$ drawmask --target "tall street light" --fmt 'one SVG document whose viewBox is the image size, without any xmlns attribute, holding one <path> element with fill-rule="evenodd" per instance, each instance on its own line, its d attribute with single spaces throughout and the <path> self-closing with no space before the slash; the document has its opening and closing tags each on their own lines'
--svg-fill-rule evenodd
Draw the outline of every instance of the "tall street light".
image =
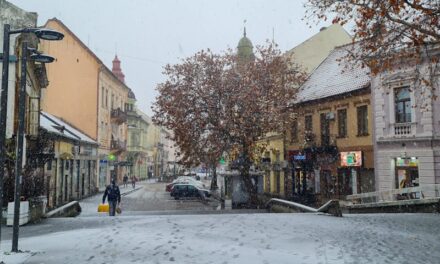
<svg viewBox="0 0 440 264">
<path fill-rule="evenodd" d="M 0 219 L 2 219 L 3 197 L 3 184 L 5 168 L 5 163 L 6 153 L 5 149 L 7 118 L 8 88 L 9 65 L 10 36 L 14 34 L 27 33 L 34 33 L 38 38 L 46 40 L 62 40 L 65 36 L 61 33 L 50 29 L 40 28 L 28 28 L 16 30 L 11 30 L 9 24 L 4 24 L 3 53 L 2 81 L 1 88 L 0 111 L 0 210 Z M 25 63 L 26 65 L 26 57 L 28 50 L 26 42 L 25 48 L 23 47 L 23 53 L 24 63 L 22 61 L 22 70 Z M 19 107 L 25 107 L 25 99 L 20 95 Z M 26 66 L 22 71 L 22 75 L 21 84 L 25 86 L 26 84 L 26 78 L 23 79 L 23 71 L 26 75 Z M 17 232 L 15 250 L 14 249 L 14 242 L 13 245 L 13 251 L 17 251 L 18 237 L 18 227 Z M 15 165 L 20 164 L 20 172 L 21 170 L 21 163 L 17 160 Z M 19 208 L 19 207 L 14 208 L 14 214 Z M 21 143 L 21 155 L 22 151 L 23 143 Z M 14 215 L 14 228 L 15 226 L 15 216 Z M 1 238 L 1 227 L 0 229 L 0 240 Z M 25 122 L 22 118 L 21 123 Z M 33 59 L 37 59 L 35 55 Z M 17 136 L 17 144 L 19 141 Z M 20 182 L 20 178 L 19 176 L 18 182 Z M 24 89 L 24 96 L 25 94 L 25 87 Z M 23 109 L 23 116 L 25 111 Z M 47 56 L 45 56 L 45 57 L 47 61 Z M 15 174 L 17 175 L 17 169 Z M 17 177 L 16 178 L 16 184 L 17 182 Z M 24 124 L 23 129 L 24 131 Z"/>
</svg>

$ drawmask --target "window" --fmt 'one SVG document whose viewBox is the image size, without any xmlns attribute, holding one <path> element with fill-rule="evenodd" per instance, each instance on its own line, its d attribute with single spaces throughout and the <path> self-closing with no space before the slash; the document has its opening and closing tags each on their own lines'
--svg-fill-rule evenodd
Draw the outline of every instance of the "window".
<svg viewBox="0 0 440 264">
<path fill-rule="evenodd" d="M 329 145 L 330 141 L 330 125 L 329 121 L 327 117 L 327 113 L 321 113 L 320 116 L 321 134 L 321 144 L 324 145 Z"/>
<path fill-rule="evenodd" d="M 291 142 L 296 142 L 298 139 L 298 124 L 296 120 L 294 121 L 293 122 L 291 128 Z"/>
<path fill-rule="evenodd" d="M 105 100 L 105 107 L 108 108 L 108 89 L 106 89 Z"/>
<path fill-rule="evenodd" d="M 112 93 L 111 98 L 111 108 L 113 111 L 114 107 L 114 103 L 115 97 Z"/>
<path fill-rule="evenodd" d="M 338 136 L 342 138 L 347 136 L 347 110 L 345 109 L 341 109 L 337 111 L 338 125 Z"/>
<path fill-rule="evenodd" d="M 101 89 L 101 98 L 102 96 L 101 105 L 103 107 L 105 107 L 105 90 L 103 86 Z"/>
<path fill-rule="evenodd" d="M 306 116 L 305 117 L 305 131 L 307 132 L 311 132 L 313 130 L 312 115 L 308 115 Z"/>
<path fill-rule="evenodd" d="M 366 105 L 361 106 L 357 107 L 357 116 L 358 132 L 358 136 L 364 136 L 368 135 L 368 106 Z"/>
<path fill-rule="evenodd" d="M 411 106 L 410 91 L 408 87 L 403 87 L 405 88 L 400 88 L 395 90 L 395 122 L 398 123 L 410 123 L 411 121 Z"/>
</svg>

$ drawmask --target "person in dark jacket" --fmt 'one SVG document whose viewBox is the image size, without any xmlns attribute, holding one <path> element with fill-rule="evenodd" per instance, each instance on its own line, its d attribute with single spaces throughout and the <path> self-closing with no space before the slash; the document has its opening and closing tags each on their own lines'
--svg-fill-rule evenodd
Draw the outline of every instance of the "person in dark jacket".
<svg viewBox="0 0 440 264">
<path fill-rule="evenodd" d="M 128 183 L 128 176 L 125 174 L 123 178 L 124 188 L 126 188 Z"/>
<path fill-rule="evenodd" d="M 114 179 L 112 179 L 111 184 L 107 186 L 103 196 L 103 200 L 102 201 L 104 205 L 106 198 L 108 199 L 109 207 L 109 215 L 111 216 L 115 216 L 116 207 L 120 205 L 121 200 L 121 196 L 119 188 L 116 184 Z"/>
</svg>

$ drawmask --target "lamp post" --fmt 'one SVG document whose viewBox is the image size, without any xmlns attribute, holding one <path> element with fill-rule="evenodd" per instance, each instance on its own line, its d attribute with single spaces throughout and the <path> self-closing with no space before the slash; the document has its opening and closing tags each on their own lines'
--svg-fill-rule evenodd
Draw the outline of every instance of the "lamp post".
<svg viewBox="0 0 440 264">
<path fill-rule="evenodd" d="M 23 148 L 25 124 L 26 91 L 27 73 L 27 58 L 29 51 L 28 46 L 28 42 L 24 41 L 22 42 L 21 63 L 21 71 L 19 95 L 18 129 L 17 133 L 16 144 L 15 180 L 14 205 L 13 234 L 12 241 L 12 252 L 18 252 L 19 219 L 20 211 L 20 199 L 22 179 L 23 155 Z M 53 62 L 54 58 L 40 53 L 35 53 L 29 56 L 31 60 L 42 63 L 49 63 Z"/>
<path fill-rule="evenodd" d="M 46 40 L 62 40 L 64 36 L 62 33 L 53 30 L 42 28 L 28 28 L 16 30 L 11 30 L 9 24 L 4 24 L 3 55 L 2 80 L 0 106 L 0 219 L 2 219 L 3 197 L 3 185 L 6 153 L 5 148 L 7 120 L 8 89 L 9 65 L 10 36 L 14 34 L 27 33 L 34 33 L 38 38 Z M 26 56 L 28 52 L 27 43 L 24 42 L 22 48 L 23 53 L 22 56 L 22 71 L 19 100 L 19 112 L 20 117 L 23 116 L 23 118 L 19 120 L 19 131 L 21 125 L 24 131 L 25 98 L 26 79 L 22 76 L 26 77 Z M 31 56 L 32 59 L 44 63 L 53 61 L 50 56 L 43 55 L 38 53 Z M 13 241 L 12 251 L 17 251 L 18 237 L 18 228 L 15 228 L 16 220 L 15 222 L 16 215 L 14 215 L 14 232 L 13 237 L 17 238 Z M 19 196 L 16 190 L 20 191 L 20 186 L 17 187 L 17 182 L 21 183 L 21 175 L 16 172 L 16 187 L 15 197 Z M 16 160 L 16 169 L 19 164 L 21 174 L 22 156 L 20 161 Z M 20 153 L 17 157 L 22 155 L 23 149 L 23 143 L 22 138 Z M 19 211 L 19 206 L 14 209 L 14 214 Z M 24 84 L 24 96 L 21 96 L 22 90 Z M 19 144 L 19 134 L 17 140 L 17 149 Z M 0 239 L 1 237 L 1 228 L 0 230 Z M 15 230 L 17 234 L 15 235 Z"/>
</svg>

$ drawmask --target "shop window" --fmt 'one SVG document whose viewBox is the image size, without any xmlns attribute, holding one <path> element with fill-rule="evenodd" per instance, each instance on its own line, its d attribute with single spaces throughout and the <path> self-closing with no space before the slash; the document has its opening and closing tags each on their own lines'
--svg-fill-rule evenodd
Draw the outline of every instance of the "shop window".
<svg viewBox="0 0 440 264">
<path fill-rule="evenodd" d="M 400 88 L 395 90 L 395 122 L 398 123 L 409 123 L 412 121 L 411 118 L 411 106 L 410 91 L 408 87 L 403 87 L 405 88 Z"/>
<path fill-rule="evenodd" d="M 399 189 L 419 186 L 418 162 L 418 158 L 414 157 L 408 158 L 402 158 L 398 157 L 400 158 L 396 158 L 396 184 Z"/>
<path fill-rule="evenodd" d="M 341 138 L 343 138 L 347 136 L 347 113 L 346 109 L 341 109 L 337 111 L 338 123 L 338 136 Z"/>
<path fill-rule="evenodd" d="M 305 118 L 305 131 L 307 132 L 311 132 L 313 130 L 312 115 L 306 115 Z"/>
<path fill-rule="evenodd" d="M 368 107 L 367 105 L 363 105 L 358 107 L 357 108 L 357 118 L 358 132 L 358 136 L 367 136 L 368 134 Z"/>
</svg>

